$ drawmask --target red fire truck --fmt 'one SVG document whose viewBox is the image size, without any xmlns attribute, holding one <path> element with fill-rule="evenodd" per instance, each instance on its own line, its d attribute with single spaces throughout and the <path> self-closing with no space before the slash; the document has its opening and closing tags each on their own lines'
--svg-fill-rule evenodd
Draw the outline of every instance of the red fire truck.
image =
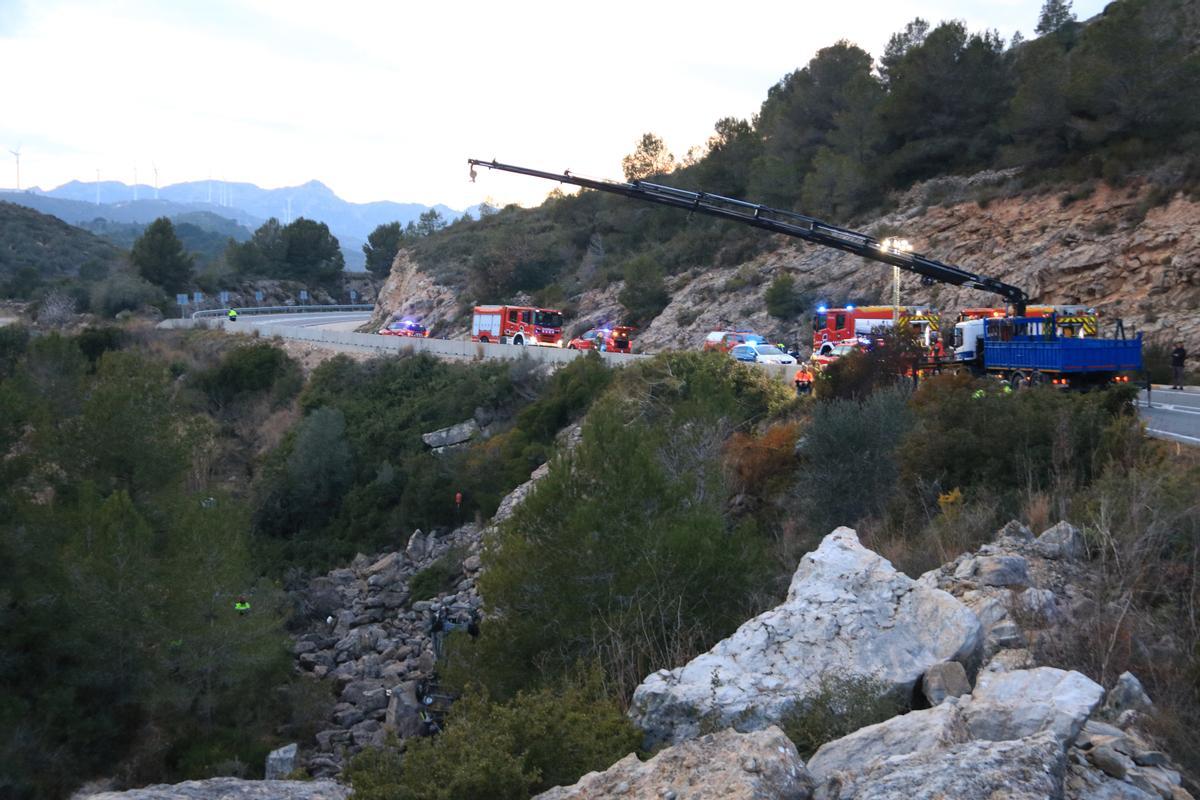
<svg viewBox="0 0 1200 800">
<path fill-rule="evenodd" d="M 554 347 L 563 347 L 562 328 L 564 315 L 558 310 L 519 306 L 475 306 L 472 327 L 471 340 L 477 342 L 511 344 L 520 346 L 531 345 Z"/>
<path fill-rule="evenodd" d="M 893 326 L 894 310 L 892 306 L 857 306 L 849 305 L 843 308 L 818 307 L 814 318 L 813 353 L 828 356 L 839 343 L 854 342 L 869 343 L 870 335 L 877 328 Z M 932 352 L 938 348 L 938 332 L 940 323 L 938 314 L 925 307 L 900 306 L 899 312 L 900 321 L 914 330 L 926 348 Z"/>
</svg>

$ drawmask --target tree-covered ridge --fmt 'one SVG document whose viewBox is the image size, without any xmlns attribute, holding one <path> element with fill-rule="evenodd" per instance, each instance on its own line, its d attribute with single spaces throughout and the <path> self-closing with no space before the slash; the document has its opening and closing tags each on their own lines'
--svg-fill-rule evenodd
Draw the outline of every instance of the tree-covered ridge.
<svg viewBox="0 0 1200 800">
<path fill-rule="evenodd" d="M 721 118 L 702 151 L 675 158 L 656 135 L 646 134 L 622 165 L 627 179 L 650 177 L 672 185 L 751 199 L 845 223 L 888 207 L 891 194 L 927 178 L 992 168 L 1021 167 L 1024 187 L 1101 179 L 1116 183 L 1151 165 L 1168 163 L 1169 190 L 1194 188 L 1200 175 L 1195 128 L 1200 117 L 1200 54 L 1195 46 L 1197 24 L 1184 0 L 1118 0 L 1087 25 L 1075 20 L 1068 1 L 1048 0 L 1039 19 L 1039 38 L 1007 42 L 995 31 L 971 32 L 958 20 L 933 25 L 919 17 L 893 36 L 878 59 L 846 40 L 820 50 L 809 63 L 771 86 L 758 114 L 749 120 Z M 473 222 L 460 222 L 410 245 L 424 267 L 444 281 L 463 287 L 471 299 L 495 302 L 525 291 L 544 302 L 556 302 L 623 277 L 628 260 L 647 256 L 669 274 L 688 267 L 737 263 L 765 245 L 765 238 L 745 228 L 585 191 L 571 198 L 554 194 L 536 209 L 507 208 Z"/>
<path fill-rule="evenodd" d="M 11 296 L 26 297 L 34 287 L 68 277 L 99 278 L 120 268 L 126 261 L 120 249 L 99 237 L 63 222 L 57 218 L 14 204 L 0 201 L 0 293 Z"/>
</svg>

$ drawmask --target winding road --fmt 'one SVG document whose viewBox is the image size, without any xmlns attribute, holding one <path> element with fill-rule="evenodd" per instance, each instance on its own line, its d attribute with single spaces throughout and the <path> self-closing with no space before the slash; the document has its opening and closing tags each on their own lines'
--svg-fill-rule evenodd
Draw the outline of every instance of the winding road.
<svg viewBox="0 0 1200 800">
<path fill-rule="evenodd" d="M 1181 391 L 1158 387 L 1154 387 L 1148 395 L 1144 390 L 1139 394 L 1139 411 L 1147 426 L 1147 431 L 1154 436 L 1193 445 L 1200 445 L 1200 393 L 1195 386 Z"/>
</svg>

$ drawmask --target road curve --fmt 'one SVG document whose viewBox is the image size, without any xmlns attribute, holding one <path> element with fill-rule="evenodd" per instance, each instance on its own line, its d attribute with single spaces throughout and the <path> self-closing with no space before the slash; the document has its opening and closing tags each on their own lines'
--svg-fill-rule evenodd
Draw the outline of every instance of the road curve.
<svg viewBox="0 0 1200 800">
<path fill-rule="evenodd" d="M 1147 427 L 1147 431 L 1153 436 L 1192 445 L 1200 445 L 1200 392 L 1192 388 L 1182 391 L 1163 388 L 1153 388 L 1148 397 L 1146 392 L 1142 391 L 1139 396 L 1139 412 Z"/>
<path fill-rule="evenodd" d="M 245 322 L 248 326 L 261 328 L 275 326 L 318 328 L 345 331 L 353 331 L 371 318 L 371 312 L 315 312 L 309 313 L 267 314 L 261 315 L 241 315 L 235 324 L 240 325 Z"/>
</svg>

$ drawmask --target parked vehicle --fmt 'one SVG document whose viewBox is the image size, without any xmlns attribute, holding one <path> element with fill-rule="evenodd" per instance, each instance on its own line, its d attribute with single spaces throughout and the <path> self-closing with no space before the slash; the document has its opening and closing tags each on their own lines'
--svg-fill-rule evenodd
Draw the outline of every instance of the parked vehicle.
<svg viewBox="0 0 1200 800">
<path fill-rule="evenodd" d="M 732 357 L 739 361 L 759 363 L 791 365 L 796 364 L 796 359 L 784 352 L 774 345 L 761 343 L 735 345 L 729 351 Z"/>
<path fill-rule="evenodd" d="M 511 344 L 520 346 L 533 345 L 555 347 L 563 347 L 562 329 L 564 316 L 557 310 L 532 307 L 499 305 L 495 306 L 479 306 L 474 309 L 471 340 L 477 342 Z"/>
<path fill-rule="evenodd" d="M 767 340 L 763 337 L 748 330 L 736 330 L 734 331 L 714 331 L 708 334 L 703 345 L 703 350 L 719 350 L 728 352 L 735 346 L 743 344 L 766 344 Z"/>
<path fill-rule="evenodd" d="M 954 368 L 1036 383 L 1046 378 L 1085 388 L 1123 381 L 1142 368 L 1141 336 L 1127 340 L 1119 322 L 1114 339 L 1100 339 L 1058 326 L 1058 318 L 1069 319 L 1072 315 L 1055 310 L 1048 317 L 1031 315 L 1028 294 L 1021 288 L 978 273 L 913 252 L 906 242 L 890 237 L 881 240 L 870 234 L 834 225 L 808 215 L 707 192 L 692 191 L 640 180 L 625 183 L 583 177 L 567 172 L 559 174 L 508 164 L 471 158 L 468 164 L 554 181 L 731 221 L 837 250 L 919 275 L 924 286 L 940 283 L 993 293 L 1005 300 L 1004 316 L 957 322 L 954 338 Z M 950 345 L 941 343 L 929 353 L 929 369 L 944 369 Z M 726 332 L 714 332 L 705 343 L 706 350 L 724 347 Z M 1089 324 L 1086 313 L 1079 314 L 1078 331 L 1086 334 Z M 975 330 L 958 330 L 966 324 L 979 324 L 979 336 Z M 850 337 L 851 327 L 845 317 L 840 328 Z"/>
<path fill-rule="evenodd" d="M 407 320 L 396 321 L 377 331 L 381 335 L 389 335 L 407 337 L 419 337 L 423 338 L 429 336 L 429 332 L 426 327 L 415 321 Z"/>
<path fill-rule="evenodd" d="M 900 324 L 907 326 L 915 333 L 925 349 L 930 352 L 938 351 L 940 346 L 939 337 L 940 315 L 928 307 L 900 306 L 897 311 L 893 306 L 861 306 L 848 305 L 840 308 L 818 307 L 813 319 L 813 354 L 829 354 L 838 343 L 859 341 L 867 344 L 880 329 L 893 327 L 898 316 Z"/>
<path fill-rule="evenodd" d="M 811 359 L 814 369 L 819 370 L 824 370 L 831 364 L 838 359 L 846 356 L 863 348 L 858 341 L 840 343 L 836 345 L 824 352 L 814 352 Z"/>
<path fill-rule="evenodd" d="M 635 328 L 631 326 L 613 326 L 602 328 L 593 328 L 573 339 L 567 345 L 568 349 L 581 350 L 598 350 L 602 352 L 632 353 L 631 336 L 632 332 Z"/>
</svg>

